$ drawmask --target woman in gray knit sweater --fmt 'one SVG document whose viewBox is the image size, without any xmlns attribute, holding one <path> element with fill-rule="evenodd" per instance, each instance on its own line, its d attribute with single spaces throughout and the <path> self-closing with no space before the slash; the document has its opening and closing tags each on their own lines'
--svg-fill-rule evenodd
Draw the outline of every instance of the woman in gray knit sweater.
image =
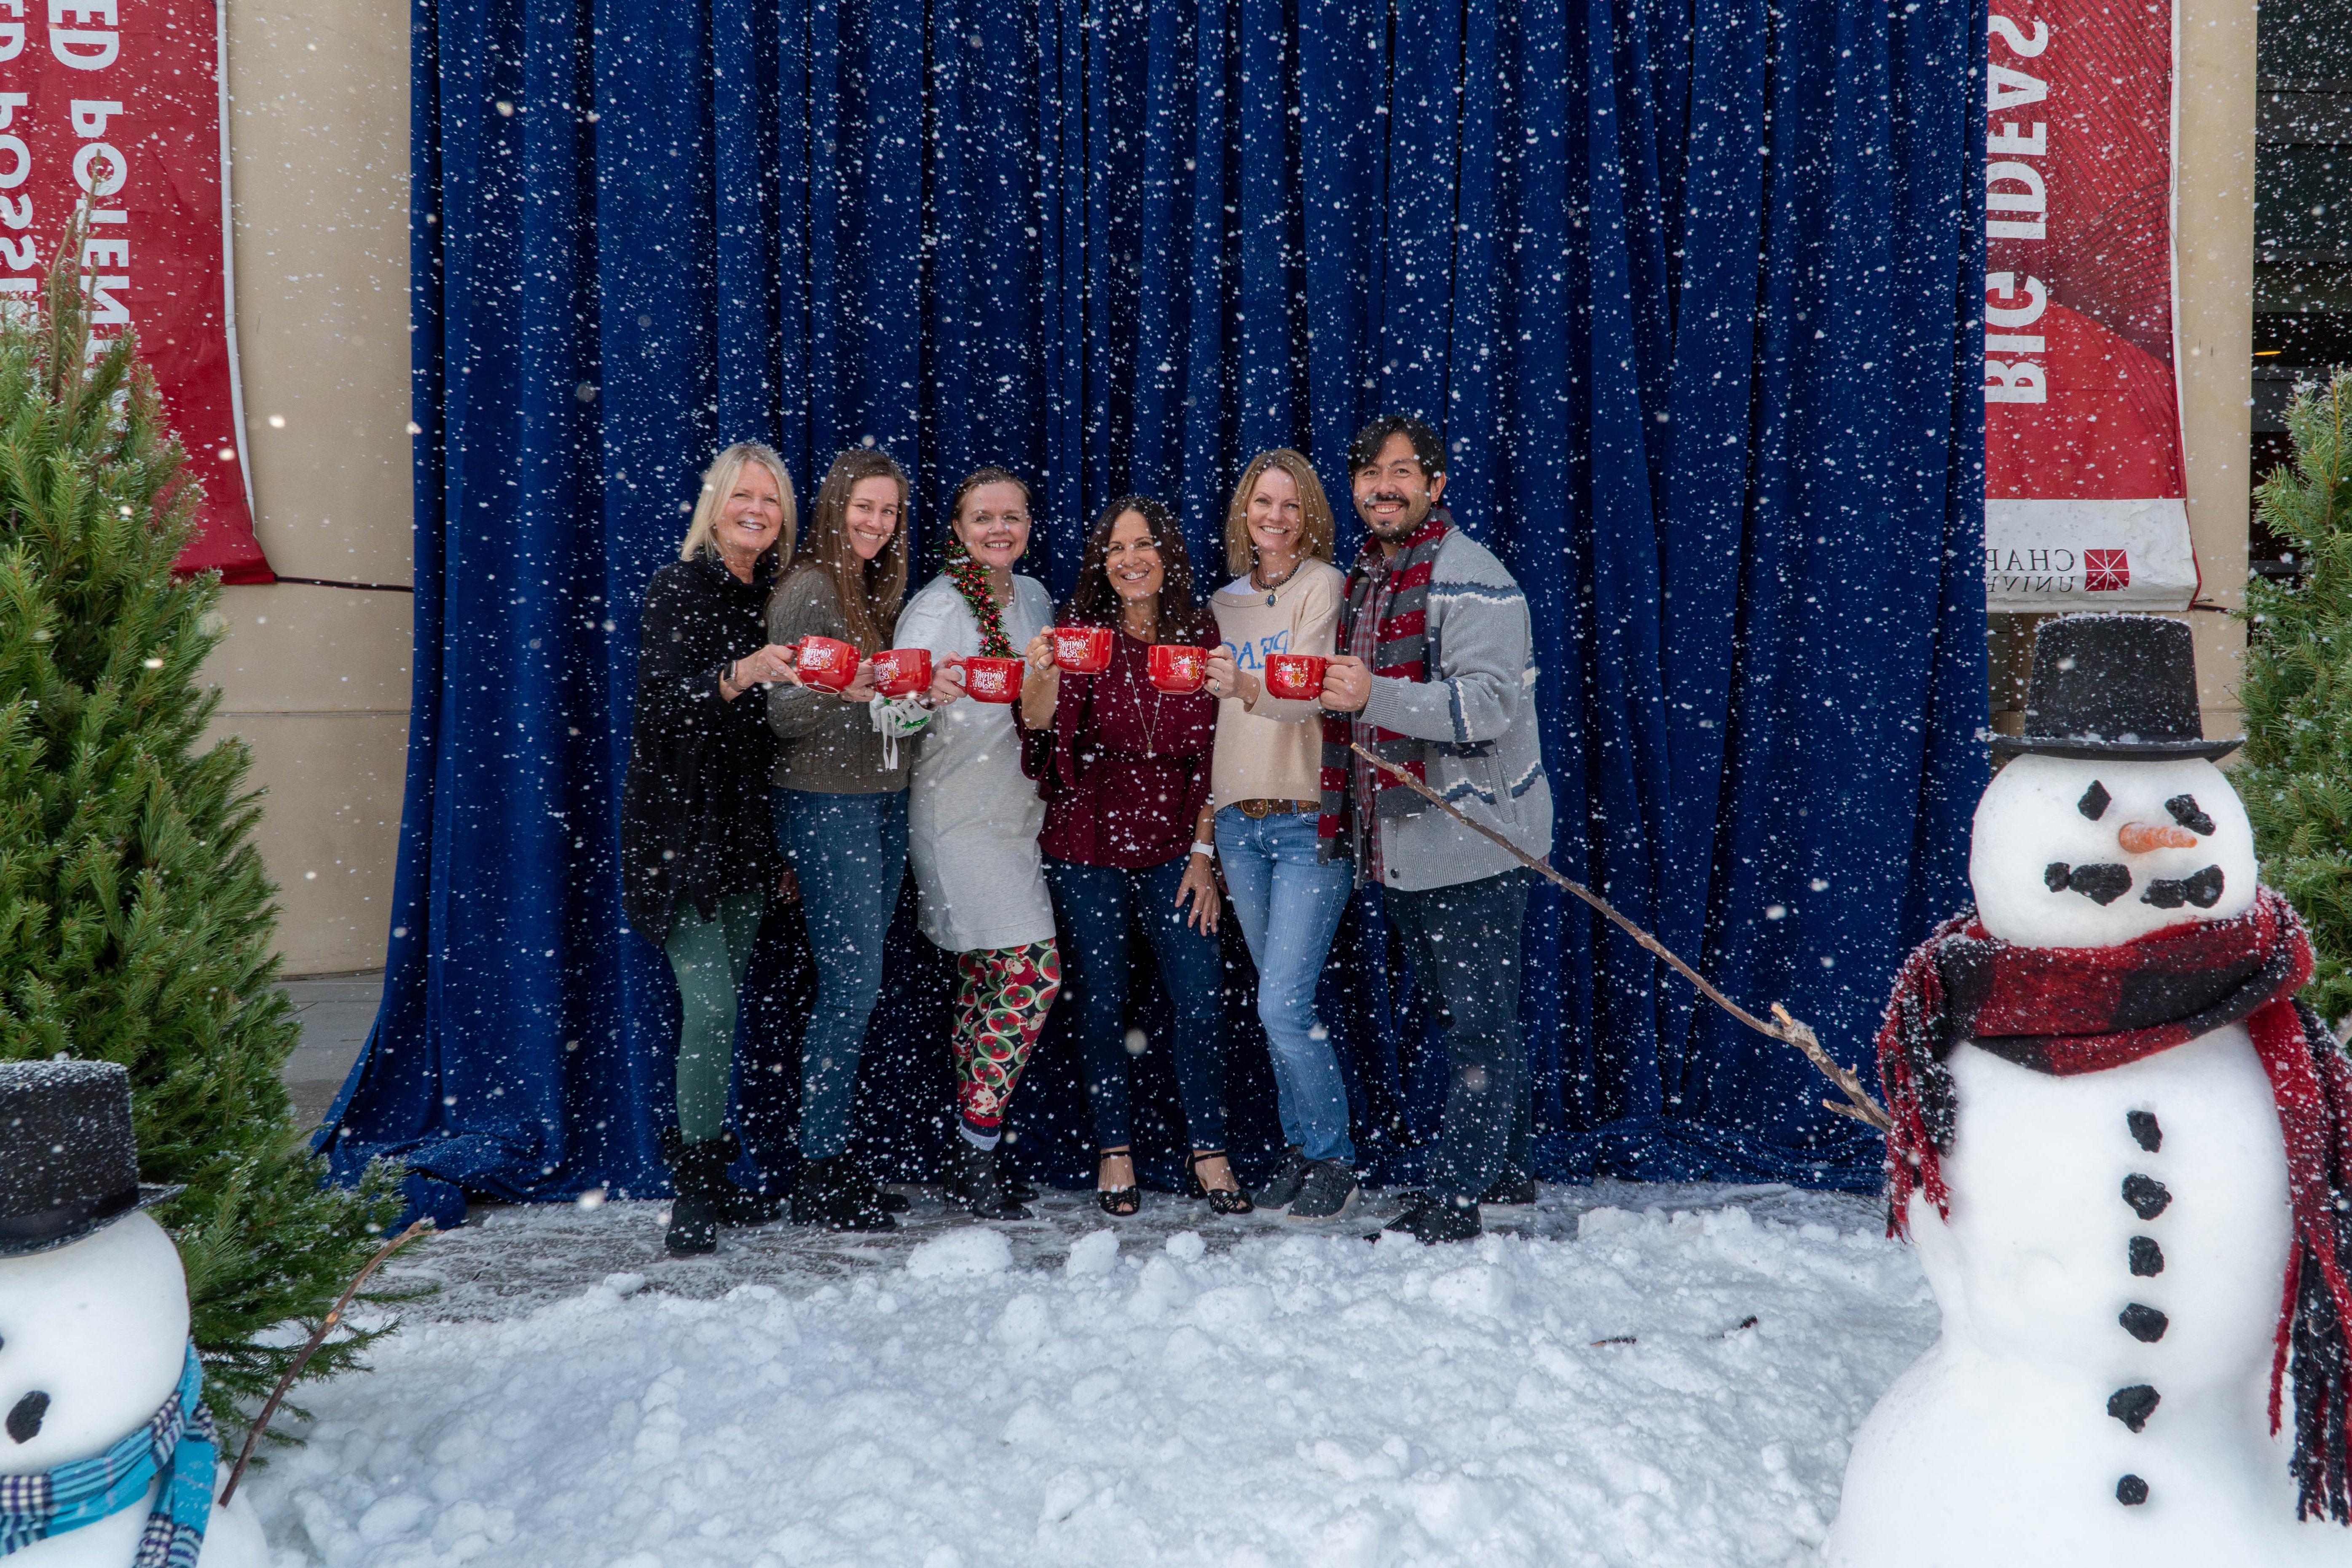
<svg viewBox="0 0 2352 1568">
<path fill-rule="evenodd" d="M 793 1222 L 851 1230 L 893 1229 L 890 1209 L 906 1202 L 884 1192 L 849 1153 L 859 1055 L 882 979 L 883 949 L 908 861 L 907 768 L 898 741 L 921 729 L 929 712 L 913 702 L 888 702 L 875 693 L 871 655 L 887 645 L 898 620 L 908 574 L 905 527 L 908 484 L 898 463 L 877 448 L 854 448 L 836 458 L 816 498 L 800 559 L 769 602 L 767 627 L 772 643 L 789 644 L 816 635 L 853 644 L 861 658 L 856 678 L 838 694 L 814 686 L 779 685 L 771 689 L 768 721 L 783 743 L 770 783 L 773 830 L 799 883 L 820 984 L 802 1048 L 801 1172 L 791 1200 Z"/>
</svg>

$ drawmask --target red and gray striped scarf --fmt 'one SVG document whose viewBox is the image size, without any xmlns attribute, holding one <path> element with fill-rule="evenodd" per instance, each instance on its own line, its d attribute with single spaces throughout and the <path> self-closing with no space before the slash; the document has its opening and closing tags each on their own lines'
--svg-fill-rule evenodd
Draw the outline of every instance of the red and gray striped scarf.
<svg viewBox="0 0 2352 1568">
<path fill-rule="evenodd" d="M 1454 524 L 1448 510 L 1435 506 L 1394 561 L 1388 561 L 1377 539 L 1368 539 L 1347 584 L 1347 596 L 1337 635 L 1339 648 L 1349 649 L 1358 622 L 1385 575 L 1390 594 L 1376 632 L 1372 674 L 1418 681 L 1428 679 L 1427 607 L 1436 558 Z M 1327 715 L 1323 721 L 1318 837 L 1327 843 L 1343 835 L 1350 805 L 1353 755 L 1349 749 L 1354 715 Z M 1422 742 L 1374 726 L 1367 742 L 1371 752 L 1419 779 L 1426 779 Z M 1374 794 L 1406 786 L 1383 773 L 1373 780 Z M 1387 562 L 1386 574 L 1375 571 L 1375 562 Z"/>
<path fill-rule="evenodd" d="M 2352 1440 L 2352 1062 L 2313 1012 L 2292 998 L 2312 974 L 2312 948 L 2299 919 L 2280 895 L 2264 887 L 2244 915 L 2172 927 L 2110 949 L 2021 948 L 1992 938 L 1969 912 L 1946 922 L 1905 962 L 1876 1038 L 1881 1076 L 1895 1124 L 1885 1152 L 1889 1235 L 1906 1234 L 1909 1198 L 1918 1191 L 1948 1216 L 1950 1204 L 1938 1157 L 1951 1149 L 1958 1114 L 1947 1058 L 1962 1039 L 2037 1072 L 2063 1077 L 2121 1067 L 2242 1020 L 2273 1089 L 2287 1159 L 2294 1231 L 2275 1343 L 2271 1407 L 2273 1432 L 2279 1430 L 2291 1361 L 2295 1405 L 2298 1514 L 2352 1524 L 2352 1484 L 2347 1484 L 2347 1440 Z"/>
</svg>

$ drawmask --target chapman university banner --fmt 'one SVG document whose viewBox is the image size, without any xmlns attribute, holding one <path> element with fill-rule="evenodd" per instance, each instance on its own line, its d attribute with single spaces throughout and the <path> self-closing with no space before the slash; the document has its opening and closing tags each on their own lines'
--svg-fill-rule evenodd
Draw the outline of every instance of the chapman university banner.
<svg viewBox="0 0 2352 1568">
<path fill-rule="evenodd" d="M 2182 610 L 2194 596 L 2199 578 L 2188 531 L 2174 351 L 2171 184 L 2174 111 L 2171 0 L 2111 5 L 2100 0 L 1994 0 L 1988 41 L 1986 358 L 1986 581 L 1989 608 L 2005 612 L 2085 607 Z"/>
<path fill-rule="evenodd" d="M 36 294 L 77 207 L 89 207 L 79 260 L 92 296 L 93 352 L 134 328 L 168 415 L 206 492 L 198 528 L 180 563 L 188 571 L 216 568 L 233 584 L 275 580 L 253 534 L 237 393 L 226 220 L 226 152 L 221 16 L 214 0 L 0 0 L 0 299 Z"/>
</svg>

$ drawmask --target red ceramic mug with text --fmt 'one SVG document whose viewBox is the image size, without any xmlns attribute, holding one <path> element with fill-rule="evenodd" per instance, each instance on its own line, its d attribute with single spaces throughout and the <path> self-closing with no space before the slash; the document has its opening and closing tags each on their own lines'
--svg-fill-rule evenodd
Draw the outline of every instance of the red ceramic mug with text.
<svg viewBox="0 0 2352 1568">
<path fill-rule="evenodd" d="M 797 646 L 796 667 L 804 684 L 837 693 L 850 685 L 856 679 L 860 661 L 857 650 L 852 644 L 835 638 L 813 635 L 803 637 Z"/>
<path fill-rule="evenodd" d="M 1149 658 L 1149 677 L 1155 688 L 1165 693 L 1182 695 L 1198 691 L 1204 681 L 1206 649 L 1193 646 L 1160 644 L 1150 647 Z"/>
<path fill-rule="evenodd" d="M 1056 666 L 1065 672 L 1080 675 L 1099 674 L 1108 668 L 1113 651 L 1113 632 L 1109 627 L 1091 626 L 1055 626 L 1051 633 L 1051 644 Z"/>
<path fill-rule="evenodd" d="M 966 695 L 978 701 L 1010 705 L 1019 699 L 1025 660 L 1019 658 L 976 656 L 962 660 Z"/>
<path fill-rule="evenodd" d="M 929 689 L 931 681 L 931 658 L 929 649 L 917 647 L 887 649 L 873 656 L 876 689 L 886 698 L 899 698 L 917 695 Z"/>
<path fill-rule="evenodd" d="M 1284 653 L 1268 656 L 1265 671 L 1265 685 L 1267 693 L 1280 700 L 1319 700 L 1328 660 L 1319 656 Z"/>
</svg>

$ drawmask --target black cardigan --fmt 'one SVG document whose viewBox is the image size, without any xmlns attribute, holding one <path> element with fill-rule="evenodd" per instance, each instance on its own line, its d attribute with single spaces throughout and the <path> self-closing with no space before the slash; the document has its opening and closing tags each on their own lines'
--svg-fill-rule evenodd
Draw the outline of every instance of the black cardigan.
<svg viewBox="0 0 2352 1568">
<path fill-rule="evenodd" d="M 679 906 L 691 906 L 705 920 L 714 919 L 717 900 L 776 888 L 782 863 L 771 830 L 767 787 L 778 749 L 759 690 L 746 690 L 730 703 L 718 693 L 720 669 L 765 645 L 763 610 L 775 576 L 766 560 L 751 583 L 741 583 L 712 554 L 663 566 L 648 585 L 642 622 L 631 749 L 625 783 L 622 816 L 623 903 L 632 925 L 658 946 L 665 943 Z"/>
</svg>

